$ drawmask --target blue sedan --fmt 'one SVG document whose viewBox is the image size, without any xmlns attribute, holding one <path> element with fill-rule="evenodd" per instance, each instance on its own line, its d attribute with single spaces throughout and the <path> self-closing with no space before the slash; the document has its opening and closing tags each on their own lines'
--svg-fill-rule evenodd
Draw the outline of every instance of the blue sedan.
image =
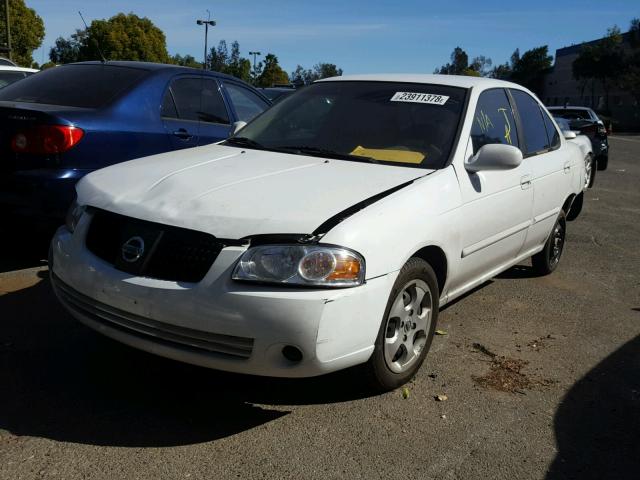
<svg viewBox="0 0 640 480">
<path fill-rule="evenodd" d="M 172 150 L 194 147 L 219 141 L 228 138 L 236 121 L 247 122 L 270 106 L 270 101 L 258 91 L 236 78 L 219 73 L 169 65 L 140 62 L 82 62 L 49 69 L 0 90 L 0 208 L 5 218 L 12 217 L 46 225 L 59 222 L 75 195 L 74 186 L 78 179 L 93 170 L 124 161 Z"/>
</svg>

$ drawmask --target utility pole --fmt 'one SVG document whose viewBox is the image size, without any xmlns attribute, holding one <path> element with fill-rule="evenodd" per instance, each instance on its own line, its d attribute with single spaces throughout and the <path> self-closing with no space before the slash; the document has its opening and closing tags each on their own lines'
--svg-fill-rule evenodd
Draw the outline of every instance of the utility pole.
<svg viewBox="0 0 640 480">
<path fill-rule="evenodd" d="M 206 10 L 208 14 L 207 20 L 202 20 L 200 19 L 196 21 L 197 25 L 205 25 L 205 35 L 204 50 L 203 69 L 207 69 L 207 51 L 208 45 L 207 47 L 208 37 L 208 26 L 215 26 L 216 22 L 210 19 L 210 14 L 209 10 Z"/>
<path fill-rule="evenodd" d="M 261 52 L 257 51 L 251 51 L 250 50 L 249 55 L 253 55 L 253 67 L 254 85 L 255 85 L 257 80 L 256 61 L 256 57 L 259 55 L 261 55 Z"/>
</svg>

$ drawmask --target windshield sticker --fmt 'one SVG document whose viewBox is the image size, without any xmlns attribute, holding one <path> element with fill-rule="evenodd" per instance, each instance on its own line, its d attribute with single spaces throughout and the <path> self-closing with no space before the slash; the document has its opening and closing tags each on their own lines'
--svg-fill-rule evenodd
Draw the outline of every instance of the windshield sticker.
<svg viewBox="0 0 640 480">
<path fill-rule="evenodd" d="M 402 92 L 396 92 L 390 100 L 394 102 L 407 102 L 428 104 L 437 105 L 444 105 L 449 98 L 449 96 L 439 95 L 424 93 Z"/>
</svg>

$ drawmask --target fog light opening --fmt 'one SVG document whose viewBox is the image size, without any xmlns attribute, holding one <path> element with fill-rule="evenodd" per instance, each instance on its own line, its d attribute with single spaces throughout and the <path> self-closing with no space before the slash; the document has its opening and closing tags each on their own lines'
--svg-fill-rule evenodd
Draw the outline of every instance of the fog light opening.
<svg viewBox="0 0 640 480">
<path fill-rule="evenodd" d="M 302 351 L 294 346 L 288 345 L 282 348 L 282 355 L 288 360 L 292 362 L 297 363 L 301 361 L 303 357 Z"/>
</svg>

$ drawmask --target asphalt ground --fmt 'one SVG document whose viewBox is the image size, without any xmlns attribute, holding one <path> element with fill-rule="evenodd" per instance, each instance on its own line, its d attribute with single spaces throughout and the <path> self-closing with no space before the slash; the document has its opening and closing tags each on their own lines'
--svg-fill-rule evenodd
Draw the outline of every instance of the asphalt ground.
<svg viewBox="0 0 640 480">
<path fill-rule="evenodd" d="M 587 193 L 581 217 L 568 225 L 568 239 L 559 269 L 548 277 L 535 277 L 527 264 L 515 267 L 442 310 L 438 328 L 447 335 L 437 335 L 423 368 L 406 389 L 373 396 L 361 387 L 356 371 L 349 371 L 309 380 L 279 380 L 228 374 L 182 364 L 131 349 L 99 335 L 75 322 L 57 303 L 49 286 L 43 242 L 4 231 L 0 254 L 0 396 L 0 479 L 80 478 L 163 479 L 273 478 L 284 479 L 382 478 L 403 479 L 639 479 L 640 470 L 640 137 L 613 137 L 609 170 L 597 172 L 595 187 Z"/>
</svg>

